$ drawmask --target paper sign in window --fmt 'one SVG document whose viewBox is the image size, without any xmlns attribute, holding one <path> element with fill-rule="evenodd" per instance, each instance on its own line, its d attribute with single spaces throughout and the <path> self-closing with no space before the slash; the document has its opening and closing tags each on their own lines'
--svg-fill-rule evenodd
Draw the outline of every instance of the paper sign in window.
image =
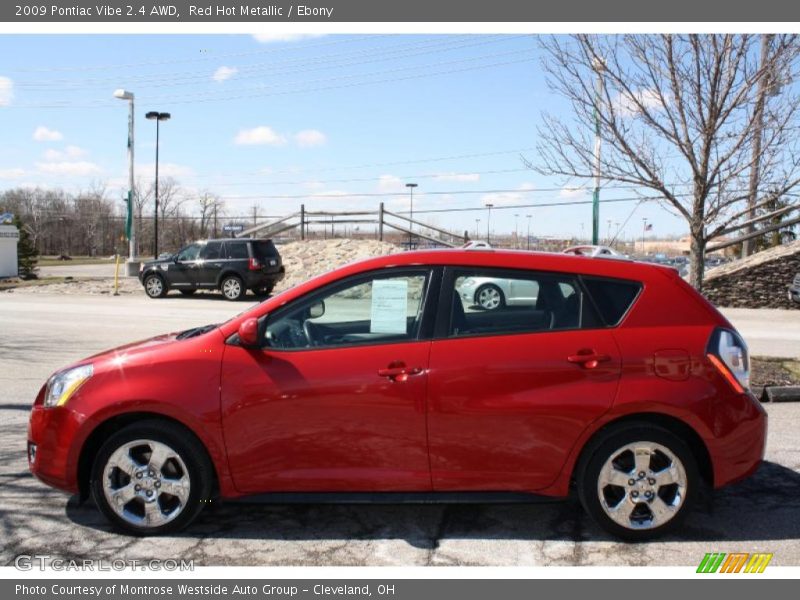
<svg viewBox="0 0 800 600">
<path fill-rule="evenodd" d="M 408 281 L 404 279 L 394 279 L 392 280 L 377 280 L 373 282 L 372 287 L 371 316 L 370 333 L 405 334 L 407 327 Z"/>
</svg>

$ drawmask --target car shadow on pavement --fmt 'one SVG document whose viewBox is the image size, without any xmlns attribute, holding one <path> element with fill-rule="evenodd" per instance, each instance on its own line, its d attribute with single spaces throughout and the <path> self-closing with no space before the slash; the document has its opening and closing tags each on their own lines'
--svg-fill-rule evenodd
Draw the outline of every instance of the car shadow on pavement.
<svg viewBox="0 0 800 600">
<path fill-rule="evenodd" d="M 441 541 L 448 539 L 606 541 L 615 540 L 596 526 L 573 498 L 565 501 L 524 504 L 269 504 L 224 503 L 206 508 L 196 522 L 176 536 L 187 538 L 290 540 L 304 541 L 323 540 L 363 540 L 402 539 L 418 549 L 436 549 Z M 734 541 L 800 539 L 800 473 L 772 462 L 765 462 L 751 479 L 715 492 L 712 498 L 703 498 L 676 535 L 666 536 L 663 541 Z M 108 532 L 113 530 L 90 502 L 79 506 L 73 497 L 66 506 L 66 516 L 78 525 Z"/>
</svg>

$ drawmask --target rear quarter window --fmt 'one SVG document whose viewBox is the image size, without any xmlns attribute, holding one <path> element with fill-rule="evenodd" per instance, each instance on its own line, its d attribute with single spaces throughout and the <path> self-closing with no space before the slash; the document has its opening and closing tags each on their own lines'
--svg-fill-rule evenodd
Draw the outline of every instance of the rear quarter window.
<svg viewBox="0 0 800 600">
<path fill-rule="evenodd" d="M 583 278 L 583 283 L 606 324 L 610 326 L 617 325 L 628 311 L 638 295 L 642 287 L 641 283 L 627 280 L 603 279 Z"/>
<path fill-rule="evenodd" d="M 262 258 L 275 257 L 279 254 L 273 242 L 271 241 L 263 241 L 261 242 L 254 242 L 254 248 L 256 257 Z"/>
</svg>

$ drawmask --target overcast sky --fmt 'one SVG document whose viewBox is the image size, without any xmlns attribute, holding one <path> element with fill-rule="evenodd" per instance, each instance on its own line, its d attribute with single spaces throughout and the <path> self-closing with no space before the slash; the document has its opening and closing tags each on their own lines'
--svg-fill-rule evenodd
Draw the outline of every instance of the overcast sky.
<svg viewBox="0 0 800 600">
<path fill-rule="evenodd" d="M 127 105 L 111 96 L 117 87 L 136 93 L 136 177 L 148 183 L 154 178 L 155 124 L 143 118 L 148 110 L 171 112 L 173 118 L 161 127 L 161 174 L 174 177 L 189 194 L 206 189 L 223 197 L 228 215 L 251 215 L 255 205 L 259 214 L 280 215 L 296 211 L 303 201 L 308 208 L 376 208 L 382 199 L 390 209 L 408 211 L 407 182 L 417 182 L 414 211 L 454 207 L 463 208 L 573 202 L 591 200 L 591 191 L 525 170 L 521 155 L 535 161 L 536 128 L 543 110 L 564 116 L 569 108 L 546 88 L 534 37 L 519 35 L 345 35 L 327 36 L 161 35 L 49 35 L 23 36 L 3 35 L 0 39 L 0 190 L 21 186 L 61 187 L 73 190 L 104 183 L 110 196 L 121 198 L 127 189 Z M 492 210 L 492 230 L 510 232 L 518 222 L 522 234 L 531 215 L 531 235 L 589 235 L 592 206 L 586 205 Z M 641 236 L 643 216 L 655 224 L 654 234 L 683 234 L 683 222 L 652 203 L 622 201 L 601 206 L 601 236 L 628 220 L 624 236 Z M 453 229 L 474 231 L 477 218 L 485 235 L 486 209 L 480 211 L 423 215 L 419 218 Z M 631 190 L 606 188 L 602 199 L 631 198 Z"/>
</svg>

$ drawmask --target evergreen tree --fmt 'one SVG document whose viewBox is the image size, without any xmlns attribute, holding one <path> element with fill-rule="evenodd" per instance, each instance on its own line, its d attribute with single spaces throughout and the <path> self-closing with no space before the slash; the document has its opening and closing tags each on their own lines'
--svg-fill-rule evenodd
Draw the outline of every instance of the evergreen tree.
<svg viewBox="0 0 800 600">
<path fill-rule="evenodd" d="M 36 266 L 38 255 L 38 251 L 32 241 L 29 232 L 18 215 L 15 215 L 13 223 L 19 231 L 19 240 L 17 248 L 18 258 L 18 274 L 21 279 L 31 279 L 36 278 Z"/>
</svg>

